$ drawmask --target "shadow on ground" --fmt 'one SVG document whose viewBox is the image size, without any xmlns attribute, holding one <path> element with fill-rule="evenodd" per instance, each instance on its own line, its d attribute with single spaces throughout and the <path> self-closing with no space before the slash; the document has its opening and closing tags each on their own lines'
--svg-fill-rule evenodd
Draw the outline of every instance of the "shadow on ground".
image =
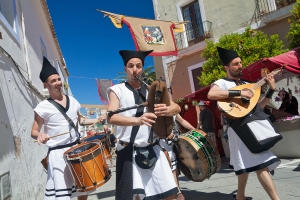
<svg viewBox="0 0 300 200">
<path fill-rule="evenodd" d="M 294 171 L 299 172 L 300 170 L 300 163 L 296 168 L 291 171 Z"/>
<path fill-rule="evenodd" d="M 111 197 L 115 197 L 115 190 L 108 190 L 110 191 L 101 192 L 88 195 L 91 196 L 97 196 L 98 199 L 108 198 Z"/>
<path fill-rule="evenodd" d="M 218 192 L 215 192 L 207 193 L 194 190 L 190 190 L 187 188 L 181 188 L 182 193 L 184 196 L 186 200 L 194 200 L 198 199 L 209 200 L 234 200 L 234 198 L 233 196 L 236 191 L 234 191 L 230 194 L 226 194 Z M 246 197 L 250 200 L 251 200 L 254 198 L 248 197 Z"/>
</svg>

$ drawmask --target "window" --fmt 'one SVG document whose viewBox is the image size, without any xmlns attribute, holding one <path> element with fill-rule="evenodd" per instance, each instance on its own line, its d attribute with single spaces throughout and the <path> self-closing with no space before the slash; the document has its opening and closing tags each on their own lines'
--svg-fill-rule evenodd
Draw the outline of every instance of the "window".
<svg viewBox="0 0 300 200">
<path fill-rule="evenodd" d="M 11 0 L 7 1 L 8 0 L 4 1 L 3 0 L 1 1 L 0 2 L 0 10 L 2 14 L 8 23 L 13 29 L 14 26 L 14 15 L 13 2 Z"/>
<path fill-rule="evenodd" d="M 15 0 L 0 0 L 0 20 L 9 31 L 17 40 L 19 43 L 19 38 L 17 29 L 18 29 L 17 13 L 16 8 Z"/>
<path fill-rule="evenodd" d="M 197 1 L 193 1 L 193 2 L 183 7 L 182 8 L 183 21 L 190 21 L 185 26 L 188 43 L 190 45 L 192 45 L 199 42 L 204 40 L 204 30 L 202 18 L 201 16 L 199 2 Z"/>
<path fill-rule="evenodd" d="M 203 86 L 199 85 L 199 81 L 197 77 L 201 75 L 202 71 L 202 68 L 203 64 L 207 61 L 203 61 L 205 62 L 198 63 L 194 65 L 188 67 L 188 71 L 190 83 L 190 85 L 192 93 L 202 88 L 202 87 Z"/>
<path fill-rule="evenodd" d="M 202 87 L 199 83 L 199 79 L 196 77 L 199 77 L 201 75 L 202 71 L 202 67 L 198 67 L 200 68 L 193 69 L 192 72 L 194 87 L 195 91 L 196 91 L 202 88 Z"/>
</svg>

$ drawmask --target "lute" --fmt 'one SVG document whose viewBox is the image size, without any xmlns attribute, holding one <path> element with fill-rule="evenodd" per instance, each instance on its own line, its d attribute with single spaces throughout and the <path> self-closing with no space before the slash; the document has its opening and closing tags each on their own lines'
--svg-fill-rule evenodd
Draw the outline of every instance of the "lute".
<svg viewBox="0 0 300 200">
<path fill-rule="evenodd" d="M 218 100 L 218 105 L 222 113 L 223 113 L 228 117 L 232 119 L 235 119 L 243 117 L 247 115 L 256 105 L 260 97 L 261 91 L 261 86 L 265 84 L 266 82 L 264 78 L 255 83 L 252 83 L 240 85 L 239 85 L 229 89 L 232 90 L 249 90 L 253 93 L 253 97 L 248 101 L 246 101 L 240 96 L 225 99 L 221 100 Z M 283 71 L 283 67 L 281 67 L 271 72 L 270 75 L 274 76 L 279 73 Z"/>
</svg>

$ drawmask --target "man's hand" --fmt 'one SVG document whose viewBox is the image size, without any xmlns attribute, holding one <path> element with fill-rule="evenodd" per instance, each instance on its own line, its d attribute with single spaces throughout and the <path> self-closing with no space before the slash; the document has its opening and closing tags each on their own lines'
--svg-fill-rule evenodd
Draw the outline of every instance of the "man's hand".
<svg viewBox="0 0 300 200">
<path fill-rule="evenodd" d="M 158 116 L 167 116 L 168 114 L 168 106 L 165 104 L 154 104 L 154 114 Z"/>
<path fill-rule="evenodd" d="M 137 119 L 139 120 L 138 123 L 140 125 L 145 125 L 151 127 L 151 126 L 153 125 L 150 125 L 155 123 L 155 119 L 158 117 L 154 114 L 152 113 L 145 113 L 140 117 Z"/>
<path fill-rule="evenodd" d="M 166 138 L 171 139 L 175 138 L 174 137 L 174 133 L 173 132 Z"/>
<path fill-rule="evenodd" d="M 105 123 L 106 117 L 107 119 L 106 115 L 102 115 L 104 116 L 100 116 L 98 119 L 98 122 L 103 123 L 101 124 Z"/>
<path fill-rule="evenodd" d="M 268 83 L 271 90 L 275 90 L 276 88 L 275 80 L 273 76 L 269 74 L 267 75 L 266 75 L 264 79 L 265 79 L 267 83 Z"/>
<path fill-rule="evenodd" d="M 253 96 L 253 92 L 249 89 L 244 89 L 246 90 L 241 90 L 241 97 L 246 97 L 244 98 L 251 99 Z"/>
<path fill-rule="evenodd" d="M 49 140 L 49 138 L 47 134 L 39 132 L 41 133 L 38 134 L 37 141 L 40 146 L 41 143 L 44 144 Z"/>
</svg>

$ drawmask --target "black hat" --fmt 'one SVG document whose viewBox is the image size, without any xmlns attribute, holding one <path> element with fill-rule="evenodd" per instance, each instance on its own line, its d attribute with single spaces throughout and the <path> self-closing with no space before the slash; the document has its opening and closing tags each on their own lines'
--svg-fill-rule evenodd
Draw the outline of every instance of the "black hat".
<svg viewBox="0 0 300 200">
<path fill-rule="evenodd" d="M 143 66 L 144 65 L 144 61 L 145 57 L 153 51 L 154 50 L 146 51 L 140 51 L 124 50 L 120 50 L 119 53 L 121 56 L 123 60 L 124 64 L 125 67 L 127 63 L 130 59 L 135 58 L 139 58 L 142 62 Z"/>
<path fill-rule="evenodd" d="M 52 75 L 54 74 L 58 74 L 57 70 L 53 67 L 46 57 L 43 57 L 43 61 L 42 70 L 41 70 L 39 78 L 40 78 L 42 82 L 46 82 L 47 78 Z"/>
<path fill-rule="evenodd" d="M 217 47 L 218 53 L 221 60 L 224 66 L 229 64 L 232 60 L 238 57 L 239 57 L 239 56 L 236 51 L 232 50 L 228 50 L 220 47 Z"/>
</svg>

